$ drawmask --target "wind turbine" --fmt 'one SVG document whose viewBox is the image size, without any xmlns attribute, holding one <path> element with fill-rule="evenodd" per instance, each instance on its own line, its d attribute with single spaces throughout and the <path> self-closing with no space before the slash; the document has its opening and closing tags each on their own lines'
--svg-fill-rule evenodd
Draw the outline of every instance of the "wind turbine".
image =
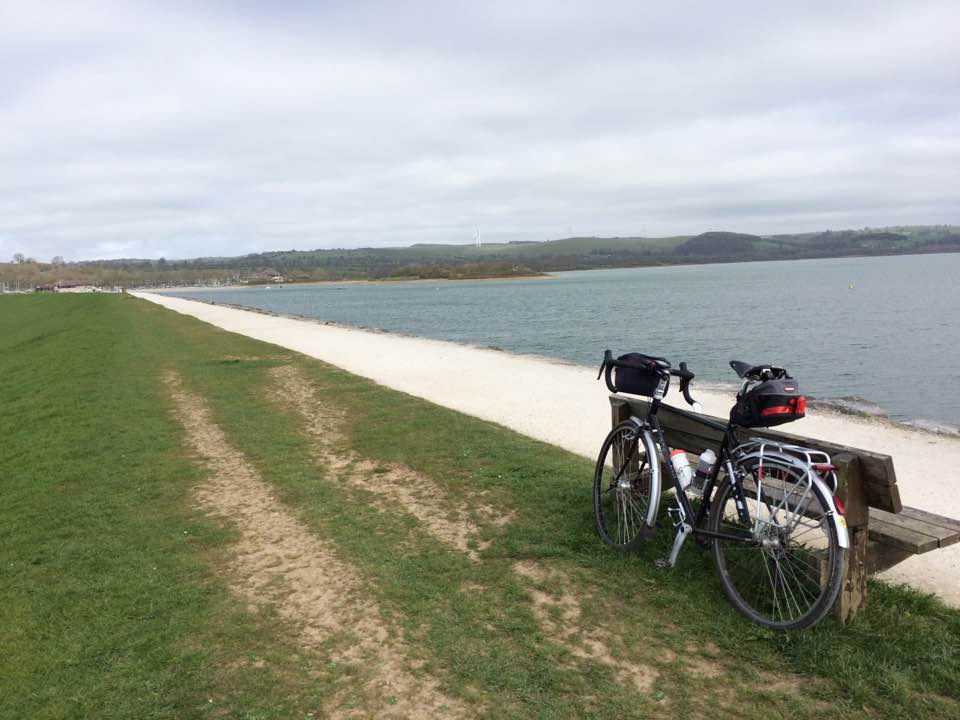
<svg viewBox="0 0 960 720">
<path fill-rule="evenodd" d="M 474 233 L 474 243 L 477 248 L 481 247 L 482 243 L 480 237 L 480 232 L 477 226 Z"/>
</svg>

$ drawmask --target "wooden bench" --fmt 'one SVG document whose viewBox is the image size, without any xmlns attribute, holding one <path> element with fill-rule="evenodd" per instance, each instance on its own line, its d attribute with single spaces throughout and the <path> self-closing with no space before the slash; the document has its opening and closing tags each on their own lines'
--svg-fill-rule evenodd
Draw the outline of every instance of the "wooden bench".
<svg viewBox="0 0 960 720">
<path fill-rule="evenodd" d="M 760 437 L 805 446 L 828 453 L 837 467 L 838 495 L 846 509 L 845 517 L 850 535 L 850 544 L 845 565 L 843 586 L 835 611 L 841 622 L 848 622 L 864 607 L 867 597 L 866 579 L 868 575 L 883 571 L 912 556 L 960 542 L 960 521 L 902 505 L 892 459 L 889 455 L 836 444 L 789 433 L 758 428 L 738 431 L 742 437 Z M 695 413 L 662 404 L 657 416 L 669 445 L 697 455 L 709 447 L 716 449 L 723 439 L 720 431 L 697 422 Z M 641 418 L 646 417 L 650 402 L 644 399 L 612 395 L 610 399 L 613 426 L 634 415 Z M 724 419 L 705 416 L 724 424 Z"/>
</svg>

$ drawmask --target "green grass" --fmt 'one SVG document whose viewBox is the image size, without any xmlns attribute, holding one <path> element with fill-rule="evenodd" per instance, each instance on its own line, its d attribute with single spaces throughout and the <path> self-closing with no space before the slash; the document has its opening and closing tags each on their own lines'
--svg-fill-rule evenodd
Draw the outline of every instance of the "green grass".
<svg viewBox="0 0 960 720">
<path fill-rule="evenodd" d="M 877 717 L 956 717 L 960 709 L 960 613 L 914 591 L 872 583 L 869 609 L 850 626 L 828 621 L 812 631 L 783 636 L 750 625 L 725 604 L 708 560 L 690 547 L 672 572 L 657 572 L 650 561 L 668 552 L 665 532 L 636 557 L 611 555 L 594 535 L 590 502 L 591 462 L 550 446 L 379 386 L 289 351 L 230 334 L 129 297 L 0 297 L 0 494 L 0 717 L 304 717 L 352 680 L 296 645 L 289 627 L 268 612 L 253 613 L 231 595 L 223 578 L 234 529 L 197 513 L 189 493 L 204 475 L 187 452 L 158 375 L 169 367 L 181 372 L 186 386 L 206 398 L 218 423 L 293 512 L 367 579 L 389 625 L 403 631 L 413 653 L 450 693 L 491 717 L 607 717 L 712 715 L 823 717 L 847 712 Z M 286 407 L 267 370 L 292 362 L 321 389 L 322 400 L 345 411 L 345 444 L 353 452 L 382 464 L 402 463 L 430 477 L 455 499 L 483 491 L 485 501 L 515 513 L 509 526 L 481 530 L 491 544 L 477 565 L 436 541 L 405 513 L 378 511 L 368 494 L 333 481 L 315 461 L 299 416 Z M 530 583 L 512 572 L 517 560 L 531 560 L 561 572 L 566 581 L 547 580 L 540 590 L 580 597 L 582 632 L 603 631 L 617 658 L 657 666 L 661 673 L 649 694 L 619 684 L 612 669 L 575 656 L 539 625 L 529 597 Z M 715 647 L 719 676 L 704 678 L 679 656 Z"/>
</svg>

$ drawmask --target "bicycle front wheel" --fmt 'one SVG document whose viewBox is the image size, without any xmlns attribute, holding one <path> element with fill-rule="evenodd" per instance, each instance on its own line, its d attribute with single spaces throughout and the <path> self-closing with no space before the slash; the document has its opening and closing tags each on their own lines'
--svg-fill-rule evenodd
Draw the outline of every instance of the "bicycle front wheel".
<svg viewBox="0 0 960 720">
<path fill-rule="evenodd" d="M 762 468 L 755 462 L 738 466 L 750 521 L 745 526 L 737 512 L 734 488 L 728 477 L 718 490 L 710 509 L 709 529 L 730 536 L 712 540 L 712 555 L 716 571 L 726 596 L 737 610 L 754 622 L 775 630 L 790 630 L 811 627 L 822 619 L 833 606 L 842 584 L 843 553 L 831 516 L 831 506 L 818 486 L 808 483 L 804 473 L 789 465 L 764 462 Z"/>
<path fill-rule="evenodd" d="M 596 527 L 599 535 L 607 545 L 618 551 L 636 550 L 642 542 L 652 531 L 646 523 L 651 501 L 651 471 L 650 462 L 640 432 L 635 423 L 628 421 L 615 426 L 605 440 L 596 466 L 593 493 Z M 652 461 L 658 462 L 655 455 Z"/>
</svg>

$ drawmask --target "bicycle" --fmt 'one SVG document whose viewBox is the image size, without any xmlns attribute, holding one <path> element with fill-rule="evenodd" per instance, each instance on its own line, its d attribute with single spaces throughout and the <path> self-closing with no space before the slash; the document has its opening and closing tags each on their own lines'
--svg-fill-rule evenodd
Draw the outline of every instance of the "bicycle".
<svg viewBox="0 0 960 720">
<path fill-rule="evenodd" d="M 659 567 L 673 567 L 685 541 L 691 534 L 710 554 L 725 596 L 739 612 L 757 624 L 779 631 L 812 627 L 830 611 L 841 589 L 845 549 L 850 545 L 841 503 L 834 496 L 837 489 L 836 469 L 826 452 L 754 437 L 738 444 L 735 434 L 743 427 L 775 425 L 804 415 L 805 401 L 784 368 L 730 361 L 742 382 L 730 423 L 721 423 L 702 415 L 702 407 L 690 396 L 690 384 L 695 376 L 683 361 L 675 370 L 667 360 L 635 353 L 615 359 L 607 349 L 600 369 L 609 390 L 652 397 L 646 418 L 633 416 L 615 426 L 605 439 L 596 465 L 593 496 L 597 530 L 604 542 L 617 551 L 636 551 L 656 530 L 661 494 L 661 464 L 666 468 L 676 494 L 676 505 L 666 510 L 677 531 L 668 560 L 656 561 Z M 713 467 L 697 473 L 702 485 L 699 507 L 695 511 L 675 466 L 657 415 L 672 377 L 679 377 L 681 393 L 694 412 L 670 408 L 723 433 Z M 743 406 L 761 403 L 759 391 L 765 382 L 788 396 L 784 404 L 744 410 Z M 620 389 L 610 375 L 615 371 Z"/>
</svg>

